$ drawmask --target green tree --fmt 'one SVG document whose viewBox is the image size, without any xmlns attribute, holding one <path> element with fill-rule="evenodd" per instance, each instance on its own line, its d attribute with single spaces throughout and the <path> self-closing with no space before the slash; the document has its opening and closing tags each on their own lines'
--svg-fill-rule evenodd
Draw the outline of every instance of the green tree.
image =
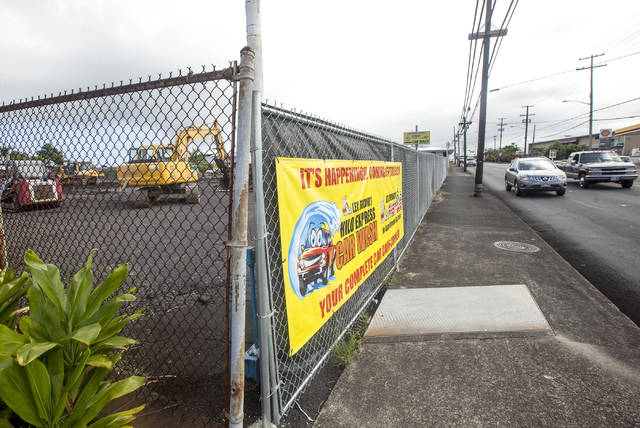
<svg viewBox="0 0 640 428">
<path fill-rule="evenodd" d="M 196 149 L 189 157 L 189 162 L 198 169 L 199 173 L 203 173 L 208 170 L 217 168 L 214 163 L 208 161 L 206 155 L 199 150 Z"/>
<path fill-rule="evenodd" d="M 1 147 L 0 150 L 0 156 L 4 159 L 8 152 L 9 154 L 9 159 L 12 160 L 30 160 L 32 157 L 27 154 L 26 153 L 14 150 L 8 147 Z"/>
<path fill-rule="evenodd" d="M 556 150 L 556 160 L 566 160 L 571 152 L 576 152 L 586 150 L 587 145 L 582 145 L 572 144 L 566 145 L 557 141 L 553 143 L 546 149 L 541 154 L 545 156 L 548 156 L 550 150 Z"/>
<path fill-rule="evenodd" d="M 36 154 L 37 159 L 41 160 L 46 163 L 52 163 L 56 165 L 62 165 L 64 160 L 63 153 L 52 145 L 47 143 L 40 148 Z"/>
<path fill-rule="evenodd" d="M 509 162 L 518 149 L 514 142 L 501 148 L 501 151 L 494 149 L 490 149 L 485 151 L 485 160 L 489 162 Z"/>
</svg>

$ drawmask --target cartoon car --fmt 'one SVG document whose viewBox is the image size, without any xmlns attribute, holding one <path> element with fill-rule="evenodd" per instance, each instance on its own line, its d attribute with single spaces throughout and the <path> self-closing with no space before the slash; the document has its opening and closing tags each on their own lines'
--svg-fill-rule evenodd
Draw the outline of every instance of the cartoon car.
<svg viewBox="0 0 640 428">
<path fill-rule="evenodd" d="M 327 226 L 323 225 L 320 227 L 312 227 L 309 231 L 306 242 L 301 247 L 297 263 L 297 270 L 299 282 L 299 289 L 302 296 L 306 295 L 308 285 L 316 280 L 321 279 L 323 285 L 327 285 L 330 277 L 335 273 L 335 263 L 336 249 L 332 241 L 331 235 Z"/>
</svg>

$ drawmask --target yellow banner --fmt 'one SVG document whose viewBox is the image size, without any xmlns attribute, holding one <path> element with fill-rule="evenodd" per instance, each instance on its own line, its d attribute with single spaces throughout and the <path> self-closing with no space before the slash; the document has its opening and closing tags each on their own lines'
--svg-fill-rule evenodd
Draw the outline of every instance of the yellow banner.
<svg viewBox="0 0 640 428">
<path fill-rule="evenodd" d="M 403 141 L 405 145 L 411 145 L 415 146 L 416 144 L 420 146 L 425 145 L 430 145 L 430 131 L 421 131 L 417 132 L 404 132 L 403 137 Z"/>
<path fill-rule="evenodd" d="M 389 162 L 277 158 L 276 167 L 284 282 L 291 355 L 295 354 L 348 299 L 387 256 L 403 235 L 402 164 Z"/>
</svg>

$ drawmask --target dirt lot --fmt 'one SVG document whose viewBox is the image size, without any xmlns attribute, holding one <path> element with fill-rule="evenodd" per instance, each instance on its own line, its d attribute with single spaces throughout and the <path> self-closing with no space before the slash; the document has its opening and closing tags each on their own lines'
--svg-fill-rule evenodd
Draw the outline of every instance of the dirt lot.
<svg viewBox="0 0 640 428">
<path fill-rule="evenodd" d="M 148 419 L 162 408 L 181 420 L 181 425 L 189 426 L 196 418 L 205 426 L 221 420 L 221 410 L 225 404 L 225 375 L 227 354 L 226 277 L 226 249 L 229 194 L 216 179 L 200 181 L 202 195 L 200 205 L 186 205 L 183 200 L 159 201 L 150 208 L 135 208 L 116 189 L 115 183 L 97 186 L 65 187 L 63 204 L 57 208 L 29 209 L 14 213 L 9 206 L 3 204 L 3 212 L 9 263 L 19 271 L 24 267 L 22 259 L 25 251 L 32 248 L 44 261 L 58 265 L 63 276 L 73 275 L 83 264 L 90 250 L 95 248 L 94 267 L 96 278 L 100 280 L 121 263 L 130 263 L 130 274 L 121 292 L 135 286 L 138 300 L 127 308 L 127 312 L 147 306 L 145 316 L 132 324 L 126 334 L 139 340 L 139 345 L 129 351 L 124 362 L 124 372 L 146 375 L 150 381 L 141 398 L 148 403 Z"/>
</svg>

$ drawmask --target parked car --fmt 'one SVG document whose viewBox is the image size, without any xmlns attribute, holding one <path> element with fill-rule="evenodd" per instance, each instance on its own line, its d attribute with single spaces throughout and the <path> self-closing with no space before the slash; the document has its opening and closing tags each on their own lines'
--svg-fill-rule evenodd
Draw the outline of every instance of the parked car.
<svg viewBox="0 0 640 428">
<path fill-rule="evenodd" d="M 467 160 L 467 166 L 476 166 L 476 160 L 477 159 L 468 157 Z"/>
<path fill-rule="evenodd" d="M 48 171 L 42 161 L 36 160 L 16 160 L 5 162 L 6 177 L 1 190 L 1 198 L 3 202 L 8 202 L 13 204 L 15 210 L 19 210 L 27 206 L 37 205 L 39 206 L 48 205 L 57 206 L 63 201 L 62 187 L 58 178 L 52 173 Z"/>
<path fill-rule="evenodd" d="M 555 191 L 558 196 L 564 195 L 566 191 L 567 181 L 566 174 L 557 167 L 552 161 L 545 157 L 534 157 L 530 158 L 514 158 L 509 165 L 505 173 L 505 189 L 510 192 L 513 187 L 517 196 L 521 196 L 526 192 L 542 192 Z"/>
<path fill-rule="evenodd" d="M 581 151 L 570 154 L 566 164 L 562 165 L 561 168 L 569 178 L 578 179 L 580 188 L 587 188 L 591 183 L 608 182 L 618 183 L 624 188 L 630 188 L 638 177 L 638 170 L 634 163 L 621 161 L 618 155 L 612 151 Z"/>
</svg>

